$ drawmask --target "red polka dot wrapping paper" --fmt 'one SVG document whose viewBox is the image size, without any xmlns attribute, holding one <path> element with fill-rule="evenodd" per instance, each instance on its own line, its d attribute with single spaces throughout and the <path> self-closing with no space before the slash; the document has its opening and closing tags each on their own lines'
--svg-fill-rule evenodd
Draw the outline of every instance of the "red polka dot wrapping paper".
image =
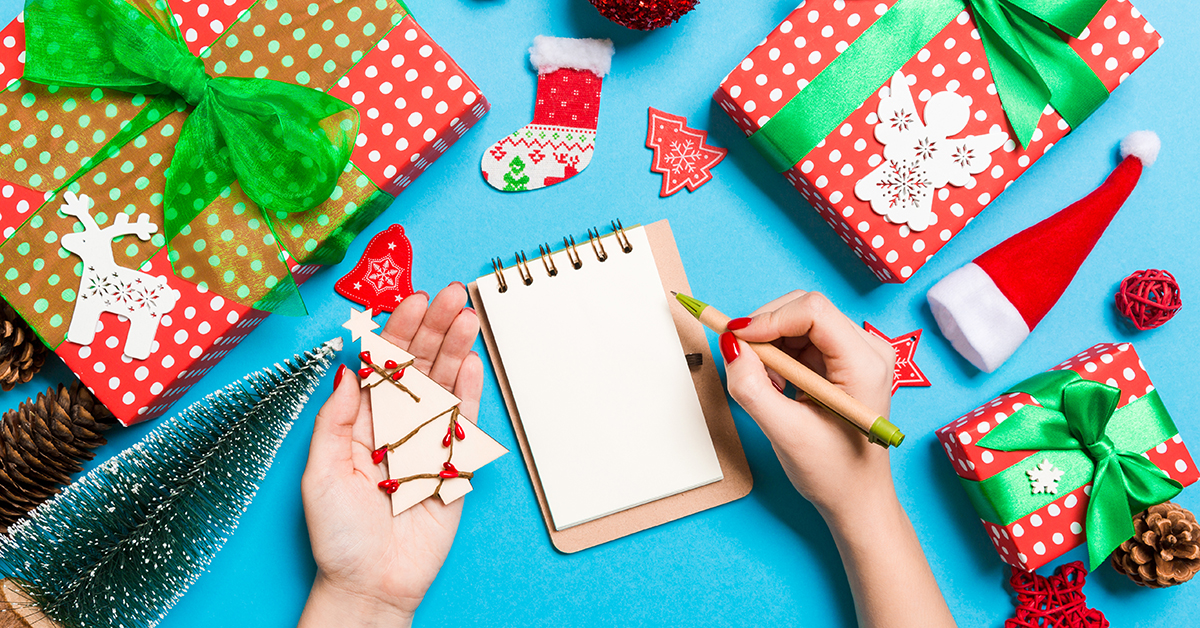
<svg viewBox="0 0 1200 628">
<path fill-rule="evenodd" d="M 1086 514 L 1091 486 L 1090 482 L 1072 491 L 1062 493 L 1052 502 L 1005 526 L 980 519 L 986 534 L 1002 559 L 1012 566 L 1032 571 L 1049 563 L 1066 552 L 1086 543 Z M 1025 470 L 1034 469 L 1042 460 L 1040 453 L 1033 451 L 997 451 L 978 446 L 978 440 L 1025 405 L 1040 405 L 1033 397 L 1024 393 L 1012 393 L 997 397 L 936 431 L 938 440 L 960 478 L 978 482 L 1014 467 Z M 1052 370 L 1073 370 L 1084 378 L 1114 386 L 1121 390 L 1120 408 L 1156 389 L 1132 345 L 1127 343 L 1100 343 L 1076 355 L 1057 366 Z M 1181 437 L 1177 434 L 1145 452 L 1144 456 L 1175 480 L 1186 486 L 1200 480 L 1200 472 Z"/>
<path fill-rule="evenodd" d="M 936 190 L 933 199 L 933 223 L 922 231 L 890 222 L 855 195 L 855 184 L 883 162 L 883 146 L 874 135 L 880 101 L 890 90 L 884 85 L 788 172 L 784 175 L 882 282 L 903 283 L 1033 163 L 1071 130 L 1065 121 L 1048 106 L 1028 148 L 1020 148 L 1004 115 L 979 36 L 966 10 L 902 66 L 918 111 L 938 92 L 951 91 L 968 99 L 971 117 L 957 137 L 1000 131 L 1010 136 L 1000 149 L 991 154 L 991 166 L 960 187 L 951 184 Z M 896 0 L 871 1 L 803 2 L 724 78 L 713 97 L 748 137 L 759 129 L 894 4 Z M 1110 92 L 1161 46 L 1161 37 L 1127 0 L 1108 0 L 1080 37 L 1069 41 Z"/>
<path fill-rule="evenodd" d="M 52 89 L 19 81 L 25 64 L 23 15 L 0 32 L 0 99 L 0 124 L 10 131 L 0 142 L 0 257 L 6 272 L 0 275 L 0 291 L 94 393 L 125 425 L 160 416 L 266 316 L 171 273 L 161 235 L 163 174 L 185 113 L 173 114 L 79 180 L 79 190 L 97 202 L 92 214 L 103 228 L 121 210 L 132 220 L 146 213 L 161 229 L 149 242 L 126 236 L 112 243 L 118 264 L 164 277 L 182 296 L 171 312 L 162 318 L 149 359 L 139 361 L 122 355 L 129 321 L 111 313 L 101 315 L 95 340 L 86 346 L 65 341 L 83 265 L 57 243 L 60 235 L 74 230 L 76 220 L 57 212 L 61 199 L 45 204 L 51 193 L 145 105 L 145 98 L 113 91 Z M 360 132 L 350 162 L 330 200 L 311 211 L 279 221 L 275 228 L 297 282 L 303 281 L 330 259 L 324 244 L 344 226 L 363 227 L 486 113 L 489 105 L 474 82 L 395 0 L 325 0 L 315 3 L 287 0 L 171 0 L 170 7 L 189 50 L 202 59 L 211 76 L 256 76 L 312 86 L 353 105 L 360 114 Z M 205 223 L 191 239 L 214 250 L 223 242 L 233 251 L 242 239 L 230 240 L 228 227 L 235 222 L 266 239 L 265 225 L 252 217 L 256 211 L 235 183 L 192 224 Z M 259 285 L 251 298 L 269 288 Z"/>
</svg>

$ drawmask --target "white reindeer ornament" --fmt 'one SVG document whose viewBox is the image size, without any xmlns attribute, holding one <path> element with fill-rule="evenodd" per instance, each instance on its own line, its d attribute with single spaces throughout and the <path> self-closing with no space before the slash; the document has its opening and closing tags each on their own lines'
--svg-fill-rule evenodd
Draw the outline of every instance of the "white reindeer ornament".
<svg viewBox="0 0 1200 628">
<path fill-rule="evenodd" d="M 64 193 L 65 204 L 60 208 L 63 213 L 77 218 L 84 226 L 84 231 L 66 234 L 61 239 L 61 247 L 83 259 L 83 271 L 74 310 L 66 339 L 77 344 L 88 345 L 93 341 L 101 313 L 108 312 L 127 318 L 130 323 L 123 351 L 128 358 L 144 360 L 149 357 L 161 317 L 172 311 L 181 294 L 168 286 L 166 277 L 152 275 L 115 264 L 111 243 L 113 239 L 126 235 L 136 235 L 145 242 L 157 231 L 157 225 L 150 223 L 148 214 L 141 214 L 135 223 L 130 223 L 127 214 L 118 211 L 111 226 L 100 228 L 90 213 L 90 199 L 86 195 L 69 192 Z"/>
</svg>

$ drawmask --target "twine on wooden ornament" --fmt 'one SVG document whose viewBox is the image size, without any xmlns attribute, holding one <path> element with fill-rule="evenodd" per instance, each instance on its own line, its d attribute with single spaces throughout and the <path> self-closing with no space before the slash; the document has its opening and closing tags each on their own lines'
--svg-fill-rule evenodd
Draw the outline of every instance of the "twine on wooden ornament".
<svg viewBox="0 0 1200 628">
<path fill-rule="evenodd" d="M 1166 270 L 1148 269 L 1136 271 L 1122 281 L 1115 297 L 1115 303 L 1118 311 L 1138 329 L 1143 331 L 1156 328 L 1170 320 L 1182 307 L 1180 288 L 1174 276 Z"/>
</svg>

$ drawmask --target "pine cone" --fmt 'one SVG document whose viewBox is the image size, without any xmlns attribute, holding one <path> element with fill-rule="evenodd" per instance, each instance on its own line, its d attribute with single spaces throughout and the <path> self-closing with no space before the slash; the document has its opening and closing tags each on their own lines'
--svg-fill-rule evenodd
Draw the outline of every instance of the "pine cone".
<svg viewBox="0 0 1200 628">
<path fill-rule="evenodd" d="M 1200 569 L 1200 527 L 1193 513 L 1172 502 L 1164 502 L 1134 516 L 1135 536 L 1121 545 L 1112 555 L 1112 565 L 1119 572 L 1124 574 L 1139 585 L 1154 588 L 1174 586 L 1190 580 Z"/>
<path fill-rule="evenodd" d="M 11 390 L 16 384 L 28 382 L 43 366 L 48 350 L 28 325 L 7 302 L 0 300 L 0 387 L 5 391 Z"/>
<path fill-rule="evenodd" d="M 56 392 L 54 388 L 20 404 L 19 409 L 7 411 L 0 422 L 0 526 L 6 528 L 58 491 L 58 486 L 70 483 L 72 475 L 82 470 L 82 462 L 94 458 L 92 450 L 107 442 L 101 434 L 114 424 L 115 417 L 77 380 L 70 388 L 61 384 Z"/>
</svg>

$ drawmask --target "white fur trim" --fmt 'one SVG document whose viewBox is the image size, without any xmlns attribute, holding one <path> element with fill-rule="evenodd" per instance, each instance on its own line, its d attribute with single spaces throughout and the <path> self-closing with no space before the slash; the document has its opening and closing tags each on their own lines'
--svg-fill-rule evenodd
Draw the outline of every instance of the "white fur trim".
<svg viewBox="0 0 1200 628">
<path fill-rule="evenodd" d="M 1152 131 L 1144 130 L 1130 133 L 1120 142 L 1120 151 L 1122 158 L 1134 156 L 1140 159 L 1146 167 L 1152 166 L 1158 155 L 1161 144 L 1159 137 Z"/>
<path fill-rule="evenodd" d="M 992 372 L 1007 360 L 1029 334 L 1030 330 L 1019 312 L 982 268 L 972 262 L 948 275 L 929 290 L 927 297 L 936 320 L 943 334 L 961 355 L 984 372 Z"/>
<path fill-rule="evenodd" d="M 541 75 L 565 68 L 590 71 L 602 77 L 610 71 L 614 48 L 611 40 L 562 38 L 545 36 L 536 36 L 530 52 L 531 61 Z"/>
</svg>

